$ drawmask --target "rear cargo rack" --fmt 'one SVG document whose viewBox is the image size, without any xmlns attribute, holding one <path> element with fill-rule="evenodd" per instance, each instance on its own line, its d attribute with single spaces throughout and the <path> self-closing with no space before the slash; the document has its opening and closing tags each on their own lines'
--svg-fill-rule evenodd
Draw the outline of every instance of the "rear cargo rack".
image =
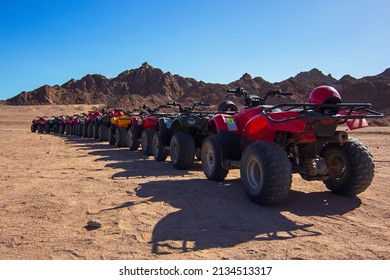
<svg viewBox="0 0 390 280">
<path fill-rule="evenodd" d="M 287 104 L 280 104 L 261 110 L 260 113 L 270 121 L 276 123 L 280 123 L 299 120 L 339 120 L 346 122 L 347 120 L 358 119 L 362 119 L 383 118 L 383 114 L 371 109 L 371 103 L 348 103 L 326 104 L 297 103 L 296 103 L 291 103 Z M 284 112 L 289 111 L 296 112 L 300 114 L 299 116 L 290 117 L 282 119 L 271 118 L 270 113 L 275 113 L 280 111 Z M 329 113 L 333 110 L 339 113 Z M 328 110 L 330 112 L 320 112 L 320 111 Z"/>
</svg>

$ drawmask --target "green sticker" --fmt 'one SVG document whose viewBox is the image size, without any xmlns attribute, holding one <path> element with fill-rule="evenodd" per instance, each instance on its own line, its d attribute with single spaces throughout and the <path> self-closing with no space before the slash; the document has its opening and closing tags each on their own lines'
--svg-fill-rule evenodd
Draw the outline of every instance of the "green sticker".
<svg viewBox="0 0 390 280">
<path fill-rule="evenodd" d="M 235 120 L 232 118 L 226 118 L 227 125 L 227 129 L 230 131 L 237 131 L 237 127 L 235 123 Z"/>
</svg>

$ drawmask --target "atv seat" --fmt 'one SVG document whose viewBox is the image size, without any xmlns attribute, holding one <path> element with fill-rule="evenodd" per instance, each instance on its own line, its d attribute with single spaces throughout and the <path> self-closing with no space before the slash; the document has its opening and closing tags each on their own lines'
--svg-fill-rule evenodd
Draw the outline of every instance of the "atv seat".
<svg viewBox="0 0 390 280">
<path fill-rule="evenodd" d="M 218 107 L 218 112 L 234 112 L 238 111 L 238 110 L 237 106 L 233 102 L 229 100 L 224 100 L 226 101 L 221 102 Z"/>
</svg>

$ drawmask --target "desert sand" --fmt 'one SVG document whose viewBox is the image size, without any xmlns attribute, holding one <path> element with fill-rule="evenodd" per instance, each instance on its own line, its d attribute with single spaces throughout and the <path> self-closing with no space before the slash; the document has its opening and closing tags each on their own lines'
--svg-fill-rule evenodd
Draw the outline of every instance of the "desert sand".
<svg viewBox="0 0 390 280">
<path fill-rule="evenodd" d="M 88 260 L 113 259 L 144 260 L 161 259 L 210 260 L 233 259 L 275 259 L 279 260 L 306 259 L 324 260 L 329 259 L 372 259 L 377 260 L 390 259 L 390 156 L 390 127 L 371 127 L 351 132 L 351 136 L 360 139 L 368 146 L 374 158 L 376 169 L 374 181 L 368 189 L 357 197 L 345 197 L 333 194 L 320 182 L 308 182 L 301 179 L 299 175 L 294 175 L 292 189 L 288 198 L 278 206 L 264 207 L 251 203 L 242 190 L 238 170 L 231 170 L 226 180 L 222 183 L 207 181 L 198 161 L 190 171 L 175 170 L 168 159 L 165 163 L 158 162 L 139 151 L 131 151 L 127 148 L 116 148 L 105 142 L 73 136 L 31 133 L 30 122 L 37 115 L 54 115 L 80 113 L 90 110 L 92 105 L 0 106 L 0 259 L 29 260 L 69 259 Z M 86 226 L 90 220 L 100 220 L 102 227 L 95 229 Z"/>
</svg>

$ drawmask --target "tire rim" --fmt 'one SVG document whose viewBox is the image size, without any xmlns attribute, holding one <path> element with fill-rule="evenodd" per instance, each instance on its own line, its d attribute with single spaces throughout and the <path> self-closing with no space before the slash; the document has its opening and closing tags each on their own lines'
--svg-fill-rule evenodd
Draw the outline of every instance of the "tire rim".
<svg viewBox="0 0 390 280">
<path fill-rule="evenodd" d="M 264 174 L 263 168 L 260 162 L 259 162 L 254 158 L 250 158 L 247 163 L 246 166 L 246 172 L 247 180 L 249 184 L 249 188 L 252 192 L 257 193 L 261 192 L 262 189 L 264 184 L 264 179 L 263 172 Z"/>
<path fill-rule="evenodd" d="M 203 161 L 202 162 L 204 163 L 204 167 L 208 173 L 210 173 L 214 170 L 215 166 L 215 156 L 214 152 L 212 148 L 209 144 L 206 144 L 204 148 L 205 150 L 204 155 L 205 153 L 205 157 Z"/>
<path fill-rule="evenodd" d="M 329 170 L 329 174 L 331 178 L 337 181 L 341 180 L 343 178 L 346 173 L 346 161 L 343 156 L 342 156 L 335 154 L 331 154 L 326 160 L 327 166 Z"/>
</svg>

